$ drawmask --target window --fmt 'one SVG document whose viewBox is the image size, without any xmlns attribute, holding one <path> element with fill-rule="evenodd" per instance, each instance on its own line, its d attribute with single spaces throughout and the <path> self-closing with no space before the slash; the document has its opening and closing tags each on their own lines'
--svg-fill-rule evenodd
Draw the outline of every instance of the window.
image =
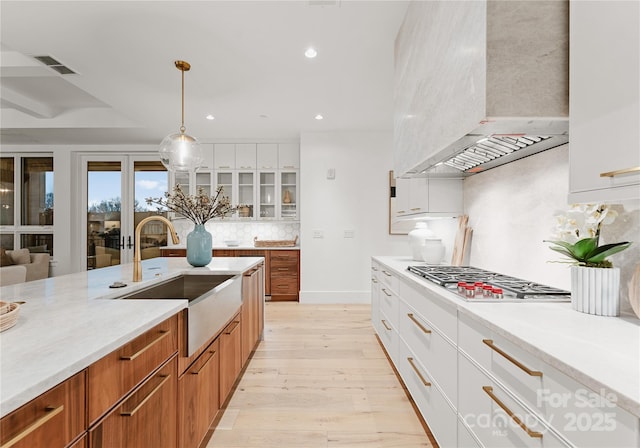
<svg viewBox="0 0 640 448">
<path fill-rule="evenodd" d="M 18 248 L 28 248 L 32 252 L 46 252 L 53 255 L 53 239 L 54 199 L 53 188 L 54 182 L 53 157 L 38 155 L 14 155 L 0 157 L 0 243 L 2 248 L 10 250 Z"/>
</svg>

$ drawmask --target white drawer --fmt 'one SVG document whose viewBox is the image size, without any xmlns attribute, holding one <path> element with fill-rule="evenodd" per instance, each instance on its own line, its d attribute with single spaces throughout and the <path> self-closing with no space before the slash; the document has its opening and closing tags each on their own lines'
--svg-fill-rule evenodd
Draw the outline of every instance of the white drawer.
<svg viewBox="0 0 640 448">
<path fill-rule="evenodd" d="M 457 348 L 441 335 L 435 326 L 402 300 L 400 304 L 399 324 L 398 331 L 400 336 L 416 356 L 417 360 L 425 367 L 428 373 L 440 387 L 454 409 L 457 404 Z"/>
<path fill-rule="evenodd" d="M 459 394 L 458 411 L 462 420 L 481 442 L 485 447 L 532 447 L 545 448 L 570 446 L 550 430 L 532 413 L 520 404 L 496 382 L 477 369 L 465 356 L 459 355 Z"/>
<path fill-rule="evenodd" d="M 386 315 L 382 312 L 380 312 L 378 321 L 375 324 L 376 330 L 381 341 L 382 342 L 387 353 L 393 362 L 397 365 L 398 353 L 398 336 L 396 330 L 390 323 Z"/>
<path fill-rule="evenodd" d="M 459 321 L 459 350 L 471 357 L 543 419 L 568 440 L 578 446 L 593 447 L 636 447 L 640 445 L 639 435 L 640 431 L 638 418 L 615 405 L 615 397 L 606 397 L 589 389 L 530 353 L 526 352 L 507 339 L 492 332 L 481 324 L 461 313 Z"/>
<path fill-rule="evenodd" d="M 401 341 L 399 345 L 400 355 L 396 365 L 401 376 L 415 403 L 441 448 L 457 447 L 457 415 L 424 367 L 416 358 L 415 354 Z"/>
<path fill-rule="evenodd" d="M 380 306 L 380 311 L 385 314 L 387 318 L 390 322 L 393 327 L 397 329 L 398 327 L 399 300 L 397 294 L 383 284 L 384 285 L 380 285 L 378 294 Z"/>
<path fill-rule="evenodd" d="M 425 289 L 419 290 L 401 280 L 399 295 L 405 301 L 420 314 L 430 322 L 435 325 L 442 335 L 451 340 L 455 346 L 457 339 L 457 311 L 455 306 L 447 303 L 435 294 Z"/>
<path fill-rule="evenodd" d="M 388 289 L 397 294 L 399 290 L 399 279 L 396 273 L 395 273 L 390 269 L 383 266 L 379 266 L 378 277 L 379 281 Z"/>
</svg>

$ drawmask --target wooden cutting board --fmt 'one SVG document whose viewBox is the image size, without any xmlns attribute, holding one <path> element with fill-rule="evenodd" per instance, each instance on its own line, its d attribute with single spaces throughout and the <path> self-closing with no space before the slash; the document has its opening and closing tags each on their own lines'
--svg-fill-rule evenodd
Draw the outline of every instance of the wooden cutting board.
<svg viewBox="0 0 640 448">
<path fill-rule="evenodd" d="M 468 215 L 461 215 L 458 219 L 458 227 L 456 235 L 452 252 L 452 256 L 451 265 L 456 266 L 460 266 L 463 262 L 465 251 L 465 239 L 471 234 L 467 232 L 468 226 Z"/>
</svg>

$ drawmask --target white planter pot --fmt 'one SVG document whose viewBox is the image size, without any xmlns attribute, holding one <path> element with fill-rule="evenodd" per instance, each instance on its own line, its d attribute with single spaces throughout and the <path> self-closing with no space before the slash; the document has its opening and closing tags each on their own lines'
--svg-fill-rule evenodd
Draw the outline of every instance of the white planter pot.
<svg viewBox="0 0 640 448">
<path fill-rule="evenodd" d="M 620 272 L 619 268 L 595 268 L 591 267 L 571 266 L 571 301 L 573 309 L 581 312 L 595 315 L 608 316 L 618 316 L 620 313 L 619 291 L 620 287 Z"/>
</svg>

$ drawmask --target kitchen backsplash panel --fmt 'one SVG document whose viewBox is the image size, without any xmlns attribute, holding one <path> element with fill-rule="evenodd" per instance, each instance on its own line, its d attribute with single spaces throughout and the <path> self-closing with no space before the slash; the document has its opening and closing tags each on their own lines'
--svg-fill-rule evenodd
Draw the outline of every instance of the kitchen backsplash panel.
<svg viewBox="0 0 640 448">
<path fill-rule="evenodd" d="M 542 240 L 551 239 L 555 223 L 554 214 L 568 210 L 568 144 L 466 178 L 464 184 L 465 213 L 469 214 L 469 224 L 473 229 L 472 243 L 469 258 L 470 265 L 534 281 L 567 290 L 571 289 L 569 264 L 557 262 L 563 257 L 549 248 L 550 244 Z M 613 223 L 603 227 L 601 237 L 603 243 L 626 241 L 635 242 L 630 248 L 611 257 L 613 264 L 621 269 L 621 311 L 630 310 L 627 285 L 640 258 L 640 203 L 634 201 L 610 205 L 619 214 Z"/>
<path fill-rule="evenodd" d="M 258 237 L 259 240 L 291 240 L 300 235 L 300 223 L 278 222 L 256 222 L 228 221 L 224 222 L 214 221 L 210 221 L 204 226 L 212 235 L 214 246 L 224 246 L 224 241 L 233 240 L 237 240 L 243 245 L 252 246 L 254 237 Z M 179 235 L 181 242 L 181 246 L 185 244 L 187 235 L 194 227 L 192 222 L 186 219 L 178 219 L 173 221 L 175 228 Z"/>
</svg>

